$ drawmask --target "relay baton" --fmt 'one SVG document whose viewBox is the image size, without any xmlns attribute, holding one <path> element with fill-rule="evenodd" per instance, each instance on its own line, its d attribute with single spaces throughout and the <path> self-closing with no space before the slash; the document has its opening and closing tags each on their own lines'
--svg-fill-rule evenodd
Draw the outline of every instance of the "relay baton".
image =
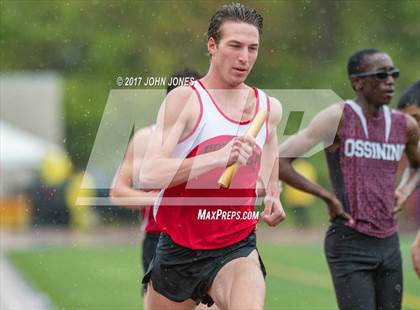
<svg viewBox="0 0 420 310">
<path fill-rule="evenodd" d="M 252 122 L 246 133 L 246 135 L 251 136 L 255 139 L 267 118 L 268 114 L 266 111 L 259 111 Z M 220 178 L 219 177 L 218 184 L 224 188 L 228 188 L 236 172 L 239 167 L 239 162 L 235 162 L 226 168 L 224 172 Z"/>
</svg>

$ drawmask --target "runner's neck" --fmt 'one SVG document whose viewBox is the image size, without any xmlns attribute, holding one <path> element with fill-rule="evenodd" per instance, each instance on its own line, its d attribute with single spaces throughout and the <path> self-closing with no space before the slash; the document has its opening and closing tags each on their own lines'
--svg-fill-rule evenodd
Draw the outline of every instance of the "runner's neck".
<svg viewBox="0 0 420 310">
<path fill-rule="evenodd" d="M 358 96 L 354 101 L 360 106 L 362 107 L 362 111 L 363 111 L 365 115 L 371 116 L 376 118 L 380 116 L 382 113 L 383 109 L 382 105 L 378 105 L 371 103 L 370 103 L 366 100 L 368 99 L 362 98 Z"/>
</svg>

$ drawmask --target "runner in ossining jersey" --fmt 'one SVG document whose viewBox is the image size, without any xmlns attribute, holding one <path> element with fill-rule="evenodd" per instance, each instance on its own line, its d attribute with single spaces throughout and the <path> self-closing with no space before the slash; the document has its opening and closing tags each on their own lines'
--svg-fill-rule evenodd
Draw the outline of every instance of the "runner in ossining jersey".
<svg viewBox="0 0 420 310">
<path fill-rule="evenodd" d="M 417 147 L 419 139 L 419 130 L 414 118 L 389 108 L 388 104 L 394 95 L 394 84 L 399 75 L 390 57 L 381 51 L 373 49 L 364 49 L 351 56 L 348 63 L 348 72 L 353 88 L 357 94 L 356 99 L 332 105 L 315 117 L 308 127 L 280 146 L 280 178 L 291 185 L 322 198 L 327 204 L 332 222 L 325 239 L 325 252 L 332 276 L 337 299 L 340 309 L 400 309 L 403 285 L 401 259 L 397 229 L 397 223 L 394 214 L 402 205 L 419 179 L 420 156 Z M 281 158 L 283 154 L 293 152 L 293 156 L 299 156 L 317 144 L 327 140 L 334 140 L 333 144 L 326 148 L 326 155 L 334 194 L 311 182 L 295 172 L 291 165 L 292 158 Z M 397 167 L 404 150 L 408 158 L 411 169 L 409 177 L 395 190 Z M 331 125 L 338 124 L 338 130 Z"/>
<path fill-rule="evenodd" d="M 262 22 L 262 18 L 256 11 L 239 4 L 224 5 L 211 17 L 208 33 L 208 51 L 210 55 L 210 67 L 206 76 L 191 87 L 179 87 L 168 95 L 158 115 L 156 131 L 146 155 L 140 178 L 143 185 L 153 188 L 166 188 L 161 192 L 160 200 L 155 206 L 156 219 L 165 229 L 159 241 L 155 257 L 143 281 L 148 283 L 147 309 L 193 309 L 196 303 L 216 304 L 220 309 L 263 309 L 265 292 L 264 267 L 256 250 L 255 228 L 258 220 L 253 214 L 256 198 L 256 178 L 261 177 L 266 192 L 264 220 L 270 225 L 276 225 L 284 219 L 285 215 L 280 203 L 278 190 L 277 145 L 276 127 L 281 117 L 281 106 L 277 100 L 269 97 L 261 90 L 247 86 L 244 82 L 257 58 Z M 269 118 L 255 139 L 244 134 L 259 110 L 270 111 Z M 229 188 L 219 188 L 218 179 L 227 166 L 239 160 L 240 166 Z"/>
<path fill-rule="evenodd" d="M 147 192 L 139 189 L 139 184 L 138 177 L 140 173 L 140 169 L 149 140 L 153 132 L 155 124 L 138 130 L 130 142 L 123 162 L 115 178 L 115 184 L 111 192 L 111 199 L 114 204 L 131 208 L 140 208 L 143 214 L 144 220 L 142 227 L 145 232 L 145 236 L 142 246 L 142 260 L 143 270 L 146 271 L 155 253 L 158 240 L 162 229 L 155 221 L 151 207 L 146 206 L 144 202 L 150 201 L 150 206 L 152 205 L 157 195 L 158 191 L 151 191 Z M 177 78 L 181 80 L 186 77 L 190 80 L 196 80 L 201 77 L 195 70 L 185 69 L 176 72 L 172 75 L 170 80 Z M 177 87 L 177 84 L 172 84 L 167 86 L 167 93 Z M 136 204 L 136 198 L 140 200 Z"/>
</svg>

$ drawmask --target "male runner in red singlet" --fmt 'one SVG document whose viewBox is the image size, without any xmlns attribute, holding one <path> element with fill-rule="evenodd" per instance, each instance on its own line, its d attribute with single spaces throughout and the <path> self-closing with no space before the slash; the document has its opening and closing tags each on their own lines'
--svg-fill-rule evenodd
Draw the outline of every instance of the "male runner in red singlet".
<svg viewBox="0 0 420 310">
<path fill-rule="evenodd" d="M 334 283 L 339 309 L 401 309 L 402 275 L 401 257 L 397 232 L 397 223 L 394 214 L 405 201 L 419 179 L 420 156 L 417 147 L 419 139 L 419 130 L 414 118 L 391 109 L 387 106 L 394 94 L 394 85 L 399 73 L 389 55 L 376 49 L 364 49 L 351 56 L 348 63 L 348 73 L 356 96 L 355 100 L 350 100 L 330 106 L 315 117 L 308 127 L 280 146 L 280 178 L 291 185 L 323 199 L 328 205 L 332 222 L 325 239 L 325 252 Z M 297 157 L 328 138 L 334 138 L 334 143 L 325 150 L 334 194 L 296 173 L 291 166 L 292 158 L 281 158 L 285 150 L 293 149 Z M 398 164 L 404 150 L 410 163 L 411 171 L 409 177 L 395 191 L 395 184 Z M 339 123 L 337 131 L 330 128 L 333 123 Z"/>
<path fill-rule="evenodd" d="M 115 184 L 110 193 L 111 200 L 114 204 L 130 208 L 140 208 L 144 218 L 142 227 L 145 232 L 145 236 L 142 247 L 142 260 L 144 272 L 146 271 L 151 260 L 155 252 L 157 242 L 161 229 L 155 221 L 151 211 L 151 207 L 141 203 L 149 197 L 152 206 L 157 195 L 158 191 L 142 191 L 139 187 L 138 177 L 141 165 L 154 125 L 138 130 L 130 142 L 125 155 L 124 160 L 119 169 L 115 179 Z M 136 199 L 142 199 L 137 205 Z"/>
<path fill-rule="evenodd" d="M 160 200 L 155 206 L 156 219 L 164 228 L 159 241 L 155 257 L 143 281 L 148 283 L 147 309 L 193 309 L 196 303 L 216 304 L 220 309 L 263 309 L 265 292 L 264 267 L 256 249 L 255 227 L 258 219 L 253 216 L 256 194 L 257 177 L 261 176 L 266 189 L 264 220 L 271 226 L 277 225 L 286 217 L 279 201 L 276 128 L 281 118 L 281 105 L 276 99 L 267 97 L 261 90 L 247 86 L 244 82 L 257 58 L 263 18 L 254 10 L 239 4 L 222 6 L 211 18 L 208 31 L 208 51 L 210 55 L 210 67 L 206 76 L 191 87 L 179 87 L 169 94 L 158 115 L 156 133 L 147 152 L 140 177 L 142 184 L 154 188 L 164 188 L 160 195 Z M 244 134 L 259 110 L 269 111 L 269 118 L 255 139 Z M 220 188 L 217 183 L 226 166 L 239 160 L 240 166 L 229 188 Z"/>
<path fill-rule="evenodd" d="M 162 228 L 156 222 L 154 218 L 151 206 L 152 206 L 157 195 L 158 191 L 144 191 L 139 188 L 139 182 L 138 178 L 140 173 L 140 169 L 149 140 L 152 135 L 155 125 L 152 125 L 147 127 L 139 129 L 135 134 L 128 146 L 124 159 L 116 176 L 114 186 L 111 191 L 111 200 L 114 204 L 131 208 L 140 208 L 143 214 L 144 220 L 142 227 L 145 232 L 145 236 L 142 246 L 142 263 L 144 272 L 146 271 L 156 251 L 157 244 Z M 176 72 L 171 76 L 170 80 L 188 78 L 195 81 L 201 77 L 195 70 L 185 69 Z M 178 84 L 172 84 L 167 86 L 167 93 L 176 88 Z M 145 205 L 146 201 L 150 201 L 150 206 Z"/>
</svg>

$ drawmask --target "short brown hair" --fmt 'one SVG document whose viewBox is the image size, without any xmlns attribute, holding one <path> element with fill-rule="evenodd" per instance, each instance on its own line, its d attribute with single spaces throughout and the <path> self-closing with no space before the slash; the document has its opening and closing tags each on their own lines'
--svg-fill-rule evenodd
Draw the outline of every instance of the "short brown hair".
<svg viewBox="0 0 420 310">
<path fill-rule="evenodd" d="M 229 21 L 242 22 L 250 24 L 256 27 L 260 35 L 262 34 L 263 24 L 263 17 L 254 9 L 249 8 L 239 3 L 233 3 L 224 5 L 217 10 L 210 20 L 208 29 L 207 33 L 208 39 L 213 38 L 218 45 L 221 37 L 221 26 L 225 21 Z"/>
</svg>

